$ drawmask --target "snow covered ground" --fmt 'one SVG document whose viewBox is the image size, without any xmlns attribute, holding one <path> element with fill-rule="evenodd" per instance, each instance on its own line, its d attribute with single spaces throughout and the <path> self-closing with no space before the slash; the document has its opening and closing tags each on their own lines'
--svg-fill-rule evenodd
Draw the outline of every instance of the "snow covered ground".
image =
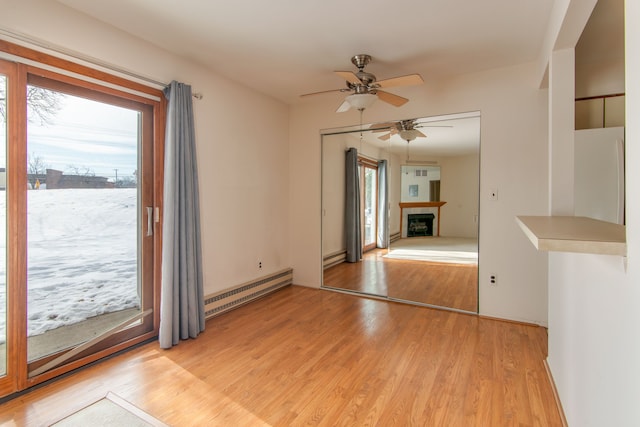
<svg viewBox="0 0 640 427">
<path fill-rule="evenodd" d="M 93 316 L 139 306 L 137 283 L 137 194 L 136 189 L 62 189 L 58 190 L 34 190 L 28 192 L 28 336 L 37 335 L 58 327 L 79 322 Z M 5 296 L 6 265 L 0 260 L 0 341 L 4 342 L 5 320 Z M 0 259 L 6 259 L 6 228 L 0 224 Z M 6 213 L 4 191 L 0 196 L 0 212 Z"/>
</svg>

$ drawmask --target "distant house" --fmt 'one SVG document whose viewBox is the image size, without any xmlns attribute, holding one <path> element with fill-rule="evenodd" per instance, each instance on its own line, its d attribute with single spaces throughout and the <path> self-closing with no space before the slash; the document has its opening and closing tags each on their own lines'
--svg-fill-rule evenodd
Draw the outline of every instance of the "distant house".
<svg viewBox="0 0 640 427">
<path fill-rule="evenodd" d="M 109 182 L 107 177 L 87 175 L 65 175 L 62 171 L 53 169 L 46 169 L 46 174 L 28 174 L 28 181 L 31 188 L 35 188 L 37 183 L 47 189 L 91 188 L 115 188 L 114 182 Z M 2 185 L 5 183 L 2 180 Z"/>
</svg>

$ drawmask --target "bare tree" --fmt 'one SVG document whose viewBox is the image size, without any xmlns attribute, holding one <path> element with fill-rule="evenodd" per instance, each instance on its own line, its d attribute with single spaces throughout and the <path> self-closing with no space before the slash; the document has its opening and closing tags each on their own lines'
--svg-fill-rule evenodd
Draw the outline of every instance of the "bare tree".
<svg viewBox="0 0 640 427">
<path fill-rule="evenodd" d="M 66 170 L 64 171 L 70 174 L 80 176 L 88 177 L 95 176 L 95 172 L 90 168 L 85 166 L 69 165 L 68 165 Z"/>
<path fill-rule="evenodd" d="M 116 183 L 116 187 L 119 188 L 133 188 L 137 187 L 137 178 L 134 171 L 134 175 L 130 175 L 128 176 L 126 175 L 118 179 Z"/>
<path fill-rule="evenodd" d="M 27 155 L 27 171 L 29 178 L 29 182 L 34 187 L 39 175 L 42 176 L 46 176 L 46 171 L 49 166 L 45 163 L 42 157 L 38 155 L 32 153 Z"/>
<path fill-rule="evenodd" d="M 61 108 L 64 97 L 62 93 L 34 86 L 27 86 L 27 116 L 29 121 L 34 122 L 39 121 L 41 125 L 50 124 L 53 118 Z"/>
<path fill-rule="evenodd" d="M 62 106 L 62 101 L 65 95 L 61 93 L 47 89 L 34 86 L 27 86 L 27 98 L 28 120 L 31 122 L 38 122 L 41 124 L 50 124 L 53 118 Z M 0 119 L 6 122 L 6 77 L 0 77 Z"/>
<path fill-rule="evenodd" d="M 28 174 L 46 174 L 46 170 L 48 166 L 45 163 L 42 157 L 38 155 L 32 153 L 27 155 L 28 163 Z"/>
</svg>

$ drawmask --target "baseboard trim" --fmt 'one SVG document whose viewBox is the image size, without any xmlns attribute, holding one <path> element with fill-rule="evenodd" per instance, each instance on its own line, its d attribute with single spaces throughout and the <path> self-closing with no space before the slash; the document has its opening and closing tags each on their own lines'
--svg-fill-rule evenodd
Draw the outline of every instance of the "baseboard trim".
<svg viewBox="0 0 640 427">
<path fill-rule="evenodd" d="M 205 296 L 205 318 L 208 319 L 238 307 L 275 291 L 279 289 L 292 284 L 293 270 L 288 268 L 277 272 L 245 283 L 218 293 Z"/>
<path fill-rule="evenodd" d="M 346 261 L 346 250 L 339 250 L 341 251 L 334 252 L 323 257 L 323 271 L 329 268 L 344 262 Z"/>
<path fill-rule="evenodd" d="M 568 423 L 560 400 L 556 385 L 546 358 L 543 362 L 552 390 L 554 399 L 562 422 L 563 427 L 568 427 Z"/>
<path fill-rule="evenodd" d="M 494 316 L 482 315 L 478 314 L 480 318 L 505 322 L 529 326 L 541 327 L 547 329 L 547 327 L 546 326 L 535 323 L 524 321 L 498 317 Z"/>
</svg>

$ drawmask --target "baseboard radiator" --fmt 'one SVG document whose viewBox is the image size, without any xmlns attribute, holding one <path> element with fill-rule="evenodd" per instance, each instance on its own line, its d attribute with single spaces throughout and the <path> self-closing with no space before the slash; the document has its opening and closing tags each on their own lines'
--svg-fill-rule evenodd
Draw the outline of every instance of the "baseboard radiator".
<svg viewBox="0 0 640 427">
<path fill-rule="evenodd" d="M 273 292 L 284 287 L 292 284 L 293 270 L 289 268 L 280 271 L 240 285 L 230 289 L 211 295 L 205 296 L 205 317 L 208 319 Z"/>
<path fill-rule="evenodd" d="M 401 239 L 401 233 L 400 231 L 396 233 L 390 235 L 390 243 L 392 243 L 396 241 Z"/>
<path fill-rule="evenodd" d="M 346 258 L 346 250 L 342 250 L 329 254 L 323 257 L 323 270 L 344 262 L 345 262 Z"/>
</svg>

